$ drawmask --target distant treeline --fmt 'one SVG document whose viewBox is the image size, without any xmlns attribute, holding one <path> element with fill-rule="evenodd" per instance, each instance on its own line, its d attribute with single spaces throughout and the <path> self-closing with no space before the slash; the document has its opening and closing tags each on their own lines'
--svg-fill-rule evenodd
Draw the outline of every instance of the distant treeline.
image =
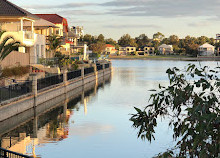
<svg viewBox="0 0 220 158">
<path fill-rule="evenodd" d="M 139 50 L 146 46 L 153 47 L 154 47 L 157 53 L 158 49 L 158 48 L 161 44 L 165 44 L 172 45 L 175 53 L 178 54 L 183 54 L 195 56 L 198 52 L 198 47 L 204 43 L 208 43 L 217 47 L 219 47 L 220 43 L 215 43 L 215 39 L 213 38 L 209 38 L 205 36 L 197 37 L 199 38 L 188 36 L 184 37 L 186 38 L 181 39 L 176 35 L 172 35 L 167 38 L 162 34 L 162 33 L 158 32 L 153 35 L 153 39 L 148 38 L 148 36 L 144 34 L 142 34 L 137 37 L 133 38 L 128 34 L 123 35 L 118 41 L 116 41 L 110 38 L 105 38 L 101 33 L 99 36 L 95 36 L 88 34 L 87 34 L 79 40 L 82 42 L 87 42 L 90 48 L 93 52 L 100 53 L 105 49 L 105 44 L 109 44 L 114 45 L 117 49 L 121 46 L 133 46 L 137 48 L 137 50 Z"/>
</svg>

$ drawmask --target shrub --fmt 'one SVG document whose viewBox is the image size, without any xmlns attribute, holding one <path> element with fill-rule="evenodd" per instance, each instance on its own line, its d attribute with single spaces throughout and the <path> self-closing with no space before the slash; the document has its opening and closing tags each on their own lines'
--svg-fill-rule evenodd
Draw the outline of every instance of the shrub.
<svg viewBox="0 0 220 158">
<path fill-rule="evenodd" d="M 8 67 L 3 69 L 2 72 L 2 73 L 1 77 L 5 77 L 18 76 L 22 76 L 28 73 L 29 73 L 30 69 L 30 67 L 28 66 L 16 66 L 18 67 L 14 67 L 8 68 Z"/>
</svg>

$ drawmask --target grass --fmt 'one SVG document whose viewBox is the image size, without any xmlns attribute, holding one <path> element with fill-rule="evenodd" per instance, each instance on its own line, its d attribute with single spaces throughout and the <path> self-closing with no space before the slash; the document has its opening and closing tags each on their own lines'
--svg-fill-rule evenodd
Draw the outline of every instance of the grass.
<svg viewBox="0 0 220 158">
<path fill-rule="evenodd" d="M 175 59 L 186 58 L 190 58 L 186 56 L 174 55 L 162 55 L 148 56 L 132 56 L 128 55 L 130 56 L 111 56 L 108 58 L 113 59 Z"/>
</svg>

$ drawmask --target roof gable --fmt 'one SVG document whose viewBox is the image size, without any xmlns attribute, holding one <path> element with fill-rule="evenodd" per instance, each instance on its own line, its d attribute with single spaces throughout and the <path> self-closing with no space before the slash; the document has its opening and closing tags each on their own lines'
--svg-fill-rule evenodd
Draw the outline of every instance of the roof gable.
<svg viewBox="0 0 220 158">
<path fill-rule="evenodd" d="M 38 19 L 38 17 L 25 10 L 10 2 L 6 0 L 0 0 L 0 16 L 11 16 L 26 17 L 34 19 Z"/>
<path fill-rule="evenodd" d="M 55 24 L 62 24 L 64 19 L 64 18 L 56 14 L 34 14 L 41 18 L 51 22 Z"/>
</svg>

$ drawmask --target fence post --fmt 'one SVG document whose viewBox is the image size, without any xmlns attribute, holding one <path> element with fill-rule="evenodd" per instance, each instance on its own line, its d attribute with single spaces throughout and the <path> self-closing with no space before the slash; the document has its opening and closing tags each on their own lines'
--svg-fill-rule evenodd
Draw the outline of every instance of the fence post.
<svg viewBox="0 0 220 158">
<path fill-rule="evenodd" d="M 98 80 L 98 73 L 96 64 L 93 64 L 92 66 L 94 69 L 94 73 L 96 80 L 96 84 Z"/>
<path fill-rule="evenodd" d="M 68 71 L 65 67 L 63 70 L 62 68 L 63 77 L 64 91 L 64 93 L 67 93 L 67 89 L 66 89 L 68 77 L 67 79 L 67 73 Z"/>
<path fill-rule="evenodd" d="M 83 82 L 84 80 L 84 66 L 82 66 L 81 69 L 81 75 Z"/>
<path fill-rule="evenodd" d="M 31 75 L 32 85 L 32 93 L 34 97 L 34 107 L 38 106 L 37 105 L 37 97 L 38 93 L 37 92 L 37 74 L 31 74 L 30 77 Z"/>
<path fill-rule="evenodd" d="M 105 62 L 103 65 L 103 76 L 104 78 L 105 70 Z"/>
</svg>

